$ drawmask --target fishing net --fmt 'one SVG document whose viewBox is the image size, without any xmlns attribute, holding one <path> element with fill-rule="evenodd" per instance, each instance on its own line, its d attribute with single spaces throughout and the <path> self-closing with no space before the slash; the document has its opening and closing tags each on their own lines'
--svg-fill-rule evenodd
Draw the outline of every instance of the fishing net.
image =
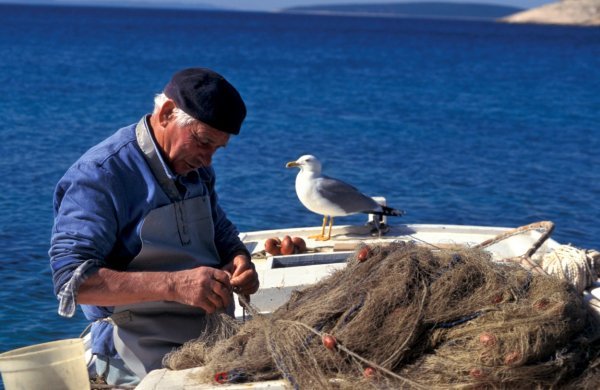
<svg viewBox="0 0 600 390">
<path fill-rule="evenodd" d="M 294 292 L 288 302 L 270 315 L 254 314 L 250 321 L 239 324 L 223 315 L 213 315 L 204 337 L 190 342 L 165 357 L 164 366 L 175 370 L 203 366 L 196 380 L 203 383 L 240 383 L 284 378 L 291 388 L 314 389 L 375 388 L 548 388 L 570 384 L 582 388 L 598 388 L 600 368 L 599 344 L 592 320 L 578 293 L 569 283 L 547 275 L 533 273 L 516 264 L 492 262 L 489 253 L 481 249 L 433 250 L 407 243 L 394 243 L 385 245 L 359 247 L 347 260 L 347 266 L 309 288 Z"/>
</svg>

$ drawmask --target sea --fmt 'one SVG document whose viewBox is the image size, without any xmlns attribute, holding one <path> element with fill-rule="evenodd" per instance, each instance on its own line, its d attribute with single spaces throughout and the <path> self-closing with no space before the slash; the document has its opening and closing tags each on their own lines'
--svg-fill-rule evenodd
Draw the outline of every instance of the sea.
<svg viewBox="0 0 600 390">
<path fill-rule="evenodd" d="M 214 159 L 220 203 L 240 231 L 321 225 L 322 217 L 305 209 L 294 194 L 295 170 L 285 169 L 285 163 L 311 153 L 322 161 L 325 174 L 345 180 L 370 196 L 384 196 L 390 206 L 405 210 L 406 215 L 389 223 L 484 225 L 516 227 L 540 221 L 555 223 L 554 240 L 586 249 L 600 248 L 600 28 L 505 24 L 487 21 L 186 10 L 0 5 L 0 179 L 0 352 L 57 339 L 78 337 L 87 324 L 81 312 L 69 319 L 58 316 L 47 254 L 53 220 L 53 190 L 64 172 L 82 153 L 123 126 L 134 123 L 152 110 L 154 94 L 159 93 L 174 72 L 185 67 L 209 67 L 224 75 L 239 90 L 249 109 L 242 131 Z M 364 223 L 365 215 L 336 218 L 338 224 Z"/>
</svg>

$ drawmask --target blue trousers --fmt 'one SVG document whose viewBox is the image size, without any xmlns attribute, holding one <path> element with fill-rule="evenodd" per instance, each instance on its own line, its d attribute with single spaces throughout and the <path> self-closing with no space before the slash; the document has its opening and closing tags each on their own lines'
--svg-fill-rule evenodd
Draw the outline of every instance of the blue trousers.
<svg viewBox="0 0 600 390">
<path fill-rule="evenodd" d="M 97 374 L 103 376 L 108 385 L 136 385 L 142 380 L 127 367 L 122 359 L 114 358 L 110 358 L 104 355 L 96 355 L 96 370 Z"/>
</svg>

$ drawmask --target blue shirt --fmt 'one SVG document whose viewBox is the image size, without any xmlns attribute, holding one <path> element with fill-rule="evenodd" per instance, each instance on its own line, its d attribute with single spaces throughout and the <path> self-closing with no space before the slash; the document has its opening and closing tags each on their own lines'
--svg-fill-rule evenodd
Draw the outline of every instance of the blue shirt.
<svg viewBox="0 0 600 390">
<path fill-rule="evenodd" d="M 57 185 L 54 196 L 54 223 L 49 254 L 55 293 L 59 300 L 59 314 L 70 317 L 75 313 L 77 290 L 86 278 L 102 267 L 125 271 L 128 264 L 141 251 L 140 229 L 145 216 L 153 209 L 169 204 L 175 201 L 163 189 L 149 165 L 149 157 L 141 150 L 136 134 L 137 126 L 155 152 L 154 161 L 160 169 L 164 169 L 165 177 L 173 181 L 182 200 L 209 194 L 211 203 L 215 235 L 214 240 L 222 265 L 228 264 L 238 252 L 247 252 L 244 244 L 240 241 L 236 227 L 229 221 L 219 205 L 215 187 L 215 174 L 212 167 L 201 168 L 185 176 L 175 175 L 165 163 L 159 153 L 147 123 L 147 118 L 143 118 L 140 122 L 121 129 L 99 144 L 91 148 L 70 167 Z M 107 322 L 97 322 L 92 325 L 93 353 L 116 356 L 112 342 L 112 326 Z M 106 318 L 112 314 L 112 307 L 81 305 L 86 318 L 93 321 Z"/>
</svg>

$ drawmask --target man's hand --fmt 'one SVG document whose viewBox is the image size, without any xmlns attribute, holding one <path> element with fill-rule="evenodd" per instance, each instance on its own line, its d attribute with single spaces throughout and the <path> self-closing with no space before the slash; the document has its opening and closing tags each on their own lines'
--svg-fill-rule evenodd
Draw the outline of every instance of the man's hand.
<svg viewBox="0 0 600 390">
<path fill-rule="evenodd" d="M 225 271 L 209 267 L 198 267 L 193 269 L 175 272 L 170 275 L 169 285 L 173 293 L 172 300 L 188 305 L 198 307 L 210 314 L 221 308 L 225 308 L 231 303 L 232 295 L 232 285 L 229 274 Z"/>
<path fill-rule="evenodd" d="M 253 264 L 245 254 L 239 254 L 222 269 L 225 271 L 230 272 L 231 276 L 230 283 L 235 292 L 241 295 L 248 296 L 256 292 L 259 287 L 258 275 Z"/>
</svg>

